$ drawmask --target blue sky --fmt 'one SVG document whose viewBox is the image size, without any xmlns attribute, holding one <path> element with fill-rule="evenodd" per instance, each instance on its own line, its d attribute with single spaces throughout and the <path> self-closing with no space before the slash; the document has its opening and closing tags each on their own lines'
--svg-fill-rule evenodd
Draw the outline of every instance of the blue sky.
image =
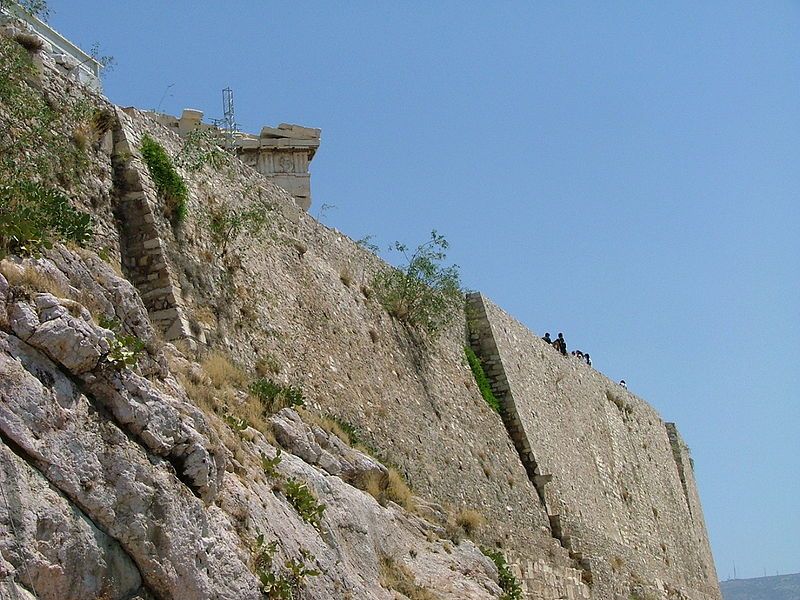
<svg viewBox="0 0 800 600">
<path fill-rule="evenodd" d="M 597 368 L 654 404 L 666 421 L 676 421 L 692 452 L 720 578 L 748 577 L 800 571 L 800 410 L 798 406 L 800 334 L 800 236 L 800 3 L 794 2 L 439 2 L 333 2 L 51 0 L 51 25 L 86 48 L 97 41 L 118 63 L 106 80 L 106 93 L 113 102 L 179 114 L 183 107 L 200 108 L 209 117 L 221 117 L 221 88 L 234 88 L 238 121 L 246 131 L 285 121 L 322 128 L 322 146 L 312 164 L 313 214 L 356 239 L 370 234 L 382 248 L 397 239 L 414 245 L 425 240 L 433 227 L 446 235 L 467 287 L 481 290 L 535 331 L 563 331 L 571 347 L 590 352 Z"/>
</svg>

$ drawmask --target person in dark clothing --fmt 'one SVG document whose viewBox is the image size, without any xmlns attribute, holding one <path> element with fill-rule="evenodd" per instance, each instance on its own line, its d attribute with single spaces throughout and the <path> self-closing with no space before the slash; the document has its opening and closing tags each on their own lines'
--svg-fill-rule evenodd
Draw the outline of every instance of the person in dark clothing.
<svg viewBox="0 0 800 600">
<path fill-rule="evenodd" d="M 557 348 L 563 356 L 567 356 L 567 346 L 564 338 L 563 333 L 559 333 L 556 342 L 558 344 Z"/>
<path fill-rule="evenodd" d="M 550 345 L 554 344 L 553 343 L 553 341 L 551 338 L 551 334 L 548 332 L 547 331 L 542 339 L 547 343 Z"/>
<path fill-rule="evenodd" d="M 588 366 L 592 366 L 592 362 L 591 361 L 590 356 L 587 352 L 585 355 L 584 353 L 584 358 Z"/>
</svg>

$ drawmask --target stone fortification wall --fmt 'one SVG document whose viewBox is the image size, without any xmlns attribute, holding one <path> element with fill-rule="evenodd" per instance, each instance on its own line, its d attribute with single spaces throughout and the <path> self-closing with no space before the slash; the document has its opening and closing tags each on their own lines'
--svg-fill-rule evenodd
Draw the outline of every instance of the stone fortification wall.
<svg viewBox="0 0 800 600">
<path fill-rule="evenodd" d="M 168 239 L 170 226 L 164 214 L 163 200 L 159 196 L 141 157 L 140 148 L 143 132 L 125 112 L 116 108 L 117 126 L 113 132 L 114 148 L 112 156 L 116 197 L 115 209 L 120 231 L 120 253 L 123 258 L 122 263 L 132 283 L 136 286 L 149 313 L 150 319 L 168 341 L 192 336 L 185 314 L 180 286 L 177 277 L 172 273 L 165 254 L 165 243 L 161 240 Z"/>
<path fill-rule="evenodd" d="M 362 439 L 406 475 L 414 491 L 440 511 L 454 515 L 463 509 L 477 510 L 486 520 L 486 527 L 474 536 L 481 544 L 501 548 L 522 566 L 521 575 L 537 592 L 529 598 L 556 600 L 565 588 L 584 588 L 577 565 L 550 535 L 547 517 L 498 415 L 483 402 L 464 358 L 463 322 L 435 341 L 425 341 L 391 318 L 372 295 L 372 277 L 385 263 L 337 231 L 323 226 L 300 209 L 290 195 L 235 159 L 218 170 L 208 167 L 185 175 L 190 188 L 189 215 L 178 231 L 160 228 L 167 262 L 179 285 L 193 337 L 202 341 L 199 352 L 225 351 L 253 373 L 257 363 L 266 359 L 279 366 L 275 380 L 301 386 L 312 410 L 334 416 L 353 425 Z M 210 238 L 204 214 L 215 207 L 245 208 L 262 201 L 270 205 L 271 222 L 265 235 L 233 239 L 224 257 Z M 180 149 L 181 139 L 142 112 L 128 111 L 134 130 L 151 134 L 173 155 Z M 532 566 L 539 557 L 546 557 L 548 570 Z"/>
<path fill-rule="evenodd" d="M 721 598 L 688 453 L 673 424 L 669 428 L 649 405 L 576 358 L 564 357 L 528 329 L 478 294 L 469 297 L 468 310 L 473 346 L 486 364 L 496 392 L 506 406 L 506 424 L 530 475 L 539 490 L 555 536 L 585 568 L 595 590 L 603 599 L 638 594 L 645 597 Z"/>
</svg>

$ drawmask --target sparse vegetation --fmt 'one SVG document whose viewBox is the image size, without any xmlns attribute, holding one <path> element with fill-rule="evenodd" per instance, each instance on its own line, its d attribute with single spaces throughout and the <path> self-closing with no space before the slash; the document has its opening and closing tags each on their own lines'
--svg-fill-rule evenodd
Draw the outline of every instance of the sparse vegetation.
<svg viewBox="0 0 800 600">
<path fill-rule="evenodd" d="M 229 386 L 239 389 L 244 389 L 247 384 L 247 375 L 225 355 L 219 352 L 212 352 L 207 355 L 201 363 L 202 369 L 209 377 L 213 386 L 219 389 Z"/>
<path fill-rule="evenodd" d="M 74 209 L 66 195 L 54 189 L 35 182 L 23 180 L 0 184 L 0 256 L 10 253 L 27 256 L 39 254 L 42 250 L 51 248 L 54 243 L 70 241 L 82 246 L 92 238 L 92 219 L 88 214 Z"/>
<path fill-rule="evenodd" d="M 227 159 L 226 153 L 218 144 L 221 132 L 216 129 L 196 129 L 187 135 L 175 161 L 177 165 L 191 172 L 199 171 L 203 166 L 208 165 L 215 169 L 221 168 Z"/>
<path fill-rule="evenodd" d="M 37 40 L 22 35 L 18 41 L 0 35 L 0 103 L 4 107 L 0 119 L 0 182 L 34 182 L 45 189 L 57 182 L 63 190 L 79 182 L 88 164 L 85 148 L 75 144 L 68 133 L 90 118 L 92 108 L 88 102 L 54 98 L 46 94 L 36 83 L 41 76 L 29 53 L 29 48 L 36 52 Z M 30 12 L 37 13 L 45 4 L 33 1 L 21 3 L 28 6 Z M 5 0 L 7 5 L 13 4 Z"/>
<path fill-rule="evenodd" d="M 486 519 L 477 511 L 473 509 L 461 509 L 455 518 L 456 524 L 461 528 L 468 537 L 472 537 L 474 535 L 485 525 Z"/>
<path fill-rule="evenodd" d="M 238 208 L 224 205 L 208 208 L 205 218 L 212 240 L 219 250 L 220 256 L 226 256 L 229 245 L 237 240 L 241 234 L 245 233 L 252 237 L 260 233 L 270 221 L 269 212 L 272 208 L 267 205 L 252 206 L 247 208 Z"/>
<path fill-rule="evenodd" d="M 410 569 L 401 563 L 386 555 L 380 557 L 379 565 L 380 583 L 382 587 L 398 592 L 410 600 L 436 600 L 437 596 L 425 588 L 418 585 L 413 574 Z"/>
<path fill-rule="evenodd" d="M 302 390 L 299 386 L 287 385 L 289 386 L 279 384 L 268 378 L 258 378 L 250 387 L 250 391 L 254 396 L 260 400 L 266 411 L 270 414 L 287 407 L 303 406 L 305 402 Z"/>
<path fill-rule="evenodd" d="M 265 377 L 271 374 L 276 375 L 282 371 L 281 364 L 275 356 L 267 353 L 262 356 L 256 361 L 255 368 L 256 374 L 260 377 Z"/>
<path fill-rule="evenodd" d="M 355 241 L 356 244 L 369 251 L 374 254 L 378 254 L 380 248 L 373 242 L 374 236 L 370 235 L 367 235 Z"/>
<path fill-rule="evenodd" d="M 175 226 L 184 220 L 188 213 L 188 206 L 189 192 L 185 180 L 176 170 L 174 165 L 163 146 L 146 133 L 141 139 L 141 153 L 159 193 L 165 201 L 165 214 Z"/>
<path fill-rule="evenodd" d="M 322 525 L 321 519 L 326 508 L 324 504 L 319 503 L 316 498 L 305 483 L 300 482 L 290 476 L 280 487 L 282 491 L 300 517 L 306 522 L 312 525 L 315 529 L 320 530 Z"/>
<path fill-rule="evenodd" d="M 279 476 L 277 469 L 278 465 L 282 462 L 282 452 L 280 448 L 277 448 L 275 457 L 271 459 L 266 456 L 262 451 L 261 456 L 261 462 L 264 473 L 268 478 L 273 479 Z"/>
<path fill-rule="evenodd" d="M 46 0 L 0 0 L 0 8 L 8 8 L 15 6 L 32 15 L 37 17 L 42 20 L 47 20 L 49 13 L 49 8 Z"/>
<path fill-rule="evenodd" d="M 464 346 L 466 358 L 482 396 L 488 405 L 497 413 L 501 413 L 501 406 L 500 402 L 495 396 L 491 388 L 491 385 L 484 371 L 480 360 L 470 346 Z"/>
<path fill-rule="evenodd" d="M 59 298 L 63 298 L 68 296 L 69 291 L 65 285 L 50 274 L 40 270 L 30 265 L 16 265 L 7 261 L 3 261 L 0 265 L 0 271 L 7 280 L 10 285 L 19 287 L 29 293 L 49 293 Z"/>
<path fill-rule="evenodd" d="M 141 339 L 134 335 L 122 334 L 116 334 L 114 339 L 110 343 L 111 348 L 105 359 L 118 370 L 134 367 L 137 363 L 141 352 L 145 350 L 146 344 Z"/>
<path fill-rule="evenodd" d="M 377 298 L 390 314 L 404 323 L 417 327 L 430 334 L 436 334 L 450 323 L 463 307 L 464 301 L 457 265 L 445 267 L 440 263 L 446 258 L 447 240 L 434 230 L 429 241 L 419 246 L 412 252 L 402 243 L 396 242 L 393 248 L 405 258 L 405 264 L 399 269 L 388 268 L 378 273 L 373 281 L 373 286 Z"/>
<path fill-rule="evenodd" d="M 416 508 L 413 495 L 408 485 L 398 471 L 391 466 L 386 473 L 372 472 L 353 482 L 353 484 L 371 495 L 383 506 L 387 505 L 389 501 L 394 502 L 407 510 L 412 511 Z"/>
<path fill-rule="evenodd" d="M 277 540 L 265 544 L 264 535 L 258 535 L 253 561 L 255 573 L 259 580 L 262 594 L 269 600 L 296 600 L 304 587 L 306 578 L 320 575 L 320 571 L 308 567 L 307 563 L 316 560 L 306 549 L 300 549 L 301 559 L 288 558 L 281 569 L 274 566 L 274 559 L 278 544 Z"/>
<path fill-rule="evenodd" d="M 498 571 L 499 579 L 499 584 L 504 593 L 499 600 L 522 600 L 522 586 L 513 573 L 505 557 L 501 551 L 481 547 L 481 551 L 494 562 Z"/>
</svg>

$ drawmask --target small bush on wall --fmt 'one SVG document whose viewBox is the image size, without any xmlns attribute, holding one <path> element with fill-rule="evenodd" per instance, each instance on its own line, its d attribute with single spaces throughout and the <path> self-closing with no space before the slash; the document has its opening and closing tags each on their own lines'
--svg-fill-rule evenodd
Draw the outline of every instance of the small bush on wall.
<svg viewBox="0 0 800 600">
<path fill-rule="evenodd" d="M 166 216 L 175 224 L 182 222 L 188 214 L 188 188 L 184 179 L 176 170 L 172 161 L 163 147 L 149 135 L 144 135 L 141 142 L 141 150 L 143 158 L 159 193 L 166 203 Z"/>
<path fill-rule="evenodd" d="M 457 265 L 443 266 L 442 262 L 446 258 L 447 240 L 434 230 L 429 241 L 417 247 L 412 253 L 406 245 L 396 241 L 393 249 L 403 255 L 406 261 L 404 265 L 398 269 L 387 269 L 380 272 L 373 280 L 373 286 L 377 298 L 390 314 L 399 320 L 422 329 L 430 334 L 436 334 L 450 323 L 463 307 L 464 297 L 460 282 L 459 271 Z"/>
</svg>

